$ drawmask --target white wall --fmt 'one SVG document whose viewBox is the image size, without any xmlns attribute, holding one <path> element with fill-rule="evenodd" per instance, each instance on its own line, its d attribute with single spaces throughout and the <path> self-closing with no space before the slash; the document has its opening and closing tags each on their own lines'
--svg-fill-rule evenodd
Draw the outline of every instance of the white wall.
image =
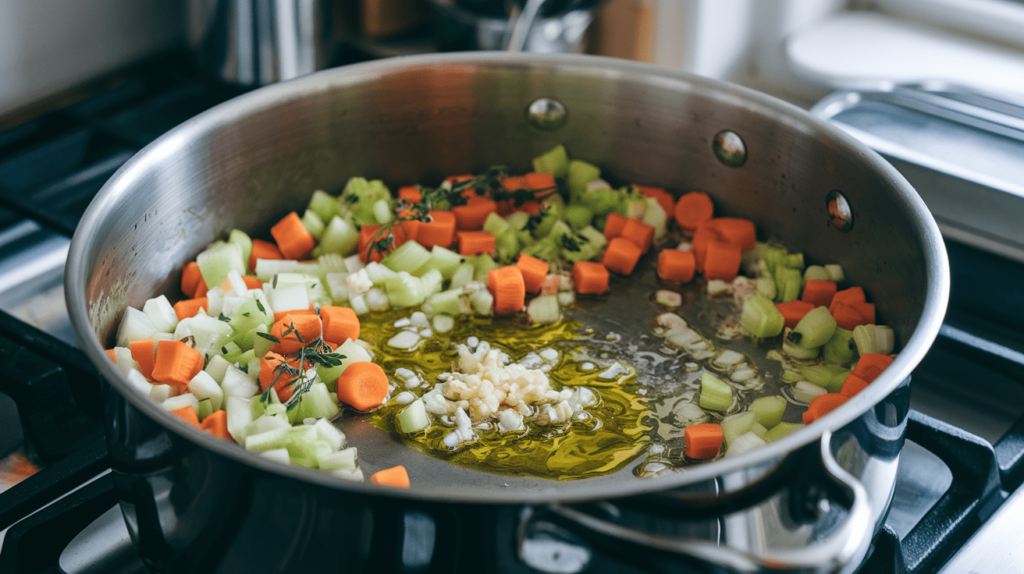
<svg viewBox="0 0 1024 574">
<path fill-rule="evenodd" d="M 0 0 L 0 115 L 64 90 L 184 41 L 184 11 L 181 0 Z"/>
</svg>

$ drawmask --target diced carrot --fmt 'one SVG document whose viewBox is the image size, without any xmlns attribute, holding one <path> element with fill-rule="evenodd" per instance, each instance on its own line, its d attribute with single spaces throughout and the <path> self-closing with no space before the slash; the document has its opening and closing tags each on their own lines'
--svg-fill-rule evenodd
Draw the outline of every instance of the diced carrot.
<svg viewBox="0 0 1024 574">
<path fill-rule="evenodd" d="M 691 242 L 691 250 L 695 256 L 696 270 L 700 272 L 704 272 L 707 245 L 709 241 L 718 239 L 717 234 L 707 222 L 697 227 Z"/>
<path fill-rule="evenodd" d="M 616 237 L 611 240 L 606 247 L 605 253 L 602 262 L 606 269 L 627 275 L 631 274 L 640 258 L 643 253 L 642 249 L 632 241 L 623 237 Z"/>
<path fill-rule="evenodd" d="M 112 362 L 113 361 L 116 365 L 116 353 L 114 349 L 109 349 L 105 350 L 105 352 Z"/>
<path fill-rule="evenodd" d="M 152 339 L 140 340 L 130 343 L 131 356 L 139 365 L 140 372 L 148 379 L 152 379 L 152 374 L 155 361 L 155 345 Z"/>
<path fill-rule="evenodd" d="M 508 191 L 514 192 L 514 191 L 522 189 L 530 189 L 524 176 L 507 176 L 501 180 L 502 186 Z"/>
<path fill-rule="evenodd" d="M 754 223 L 748 219 L 729 217 L 722 217 L 709 220 L 718 236 L 719 239 L 728 243 L 739 245 L 742 251 L 746 251 L 754 248 L 756 244 L 756 229 Z"/>
<path fill-rule="evenodd" d="M 530 293 L 536 293 L 540 291 L 550 267 L 548 263 L 544 261 L 526 254 L 520 254 L 519 258 L 516 264 L 522 274 L 526 291 Z"/>
<path fill-rule="evenodd" d="M 399 188 L 397 195 L 398 199 L 403 199 L 411 203 L 419 203 L 422 198 L 419 186 L 404 186 Z"/>
<path fill-rule="evenodd" d="M 316 245 L 316 241 L 303 224 L 297 213 L 291 212 L 271 228 L 271 233 L 281 253 L 288 259 L 301 259 L 307 256 Z"/>
<path fill-rule="evenodd" d="M 179 321 L 188 318 L 196 316 L 200 309 L 208 309 L 208 297 L 199 297 L 201 298 L 187 299 L 175 303 L 173 307 Z"/>
<path fill-rule="evenodd" d="M 496 239 L 494 235 L 488 232 L 482 231 L 458 231 L 457 234 L 459 249 L 459 253 L 464 256 L 470 256 L 482 254 L 494 254 L 496 246 Z"/>
<path fill-rule="evenodd" d="M 776 304 L 777 308 L 784 318 L 785 326 L 792 328 L 796 326 L 805 315 L 816 307 L 814 304 L 799 300 L 795 300 L 790 302 Z"/>
<path fill-rule="evenodd" d="M 299 352 L 304 346 L 320 336 L 322 327 L 320 319 L 315 313 L 290 313 L 286 317 L 274 322 L 270 333 L 280 341 L 273 346 L 271 351 L 282 354 L 290 354 Z"/>
<path fill-rule="evenodd" d="M 608 291 L 609 281 L 609 273 L 607 269 L 603 264 L 589 261 L 581 261 L 574 264 L 572 273 L 575 286 L 576 292 L 582 294 L 602 294 Z"/>
<path fill-rule="evenodd" d="M 544 197 L 556 191 L 556 183 L 553 175 L 548 173 L 540 173 L 532 172 L 524 175 L 524 180 L 527 188 L 535 192 L 534 196 L 538 198 Z"/>
<path fill-rule="evenodd" d="M 870 382 L 856 375 L 851 373 L 845 379 L 840 391 L 841 395 L 849 398 L 852 397 L 868 386 Z"/>
<path fill-rule="evenodd" d="M 381 405 L 387 396 L 389 388 L 388 378 L 380 366 L 371 362 L 357 362 L 351 364 L 342 372 L 337 382 L 337 393 L 339 400 L 359 410 L 366 410 Z"/>
<path fill-rule="evenodd" d="M 246 275 L 242 277 L 243 281 L 248 289 L 262 289 L 263 285 L 262 281 L 258 277 L 250 275 Z"/>
<path fill-rule="evenodd" d="M 541 204 L 537 201 L 526 201 L 521 205 L 517 207 L 513 204 L 511 207 L 510 212 L 522 211 L 535 216 L 540 214 L 541 210 Z"/>
<path fill-rule="evenodd" d="M 739 245 L 711 239 L 707 244 L 704 272 L 706 278 L 713 279 L 732 280 L 739 271 L 742 257 L 742 251 Z"/>
<path fill-rule="evenodd" d="M 360 255 L 361 260 L 365 262 L 373 261 L 378 262 L 382 260 L 384 255 L 403 244 L 406 240 L 405 229 L 400 225 L 390 227 L 387 233 L 378 233 L 383 226 L 377 225 L 375 226 L 363 226 L 360 231 L 360 235 L 357 241 L 357 249 Z M 383 249 L 371 249 L 371 244 L 378 243 L 390 239 L 390 244 L 386 245 Z"/>
<path fill-rule="evenodd" d="M 173 415 L 182 420 L 194 426 L 199 427 L 201 426 L 195 409 L 191 406 L 186 406 L 174 410 L 168 411 Z"/>
<path fill-rule="evenodd" d="M 687 458 L 696 459 L 708 459 L 713 458 L 719 454 L 724 440 L 724 435 L 721 425 L 708 423 L 685 426 L 684 435 L 684 453 Z"/>
<path fill-rule="evenodd" d="M 201 280 L 198 284 L 193 298 L 203 298 L 207 296 L 208 291 L 208 287 L 205 281 Z"/>
<path fill-rule="evenodd" d="M 487 287 L 494 299 L 494 310 L 495 314 L 513 313 L 521 311 L 524 307 L 526 290 L 523 275 L 519 268 L 515 266 L 505 266 L 488 272 Z"/>
<path fill-rule="evenodd" d="M 191 261 L 183 268 L 181 280 L 181 292 L 187 297 L 191 298 L 195 296 L 196 289 L 202 281 L 200 269 L 197 262 Z"/>
<path fill-rule="evenodd" d="M 453 207 L 451 211 L 454 215 L 456 220 L 456 229 L 459 231 L 465 231 L 478 230 L 482 229 L 484 223 L 490 213 L 497 212 L 497 203 L 493 200 L 486 198 L 477 196 L 469 199 L 465 205 L 457 206 Z"/>
<path fill-rule="evenodd" d="M 439 245 L 446 248 L 451 246 L 455 239 L 456 223 L 455 215 L 447 211 L 441 211 L 433 210 L 428 213 L 432 217 L 432 222 L 424 222 L 420 225 L 418 235 L 417 242 L 428 249 L 436 245 Z"/>
<path fill-rule="evenodd" d="M 399 221 L 399 225 L 404 233 L 406 241 L 416 241 L 418 237 L 420 226 L 422 225 L 422 221 L 415 219 L 408 219 Z M 406 217 L 411 213 L 411 208 L 407 208 L 400 212 L 398 217 L 401 218 Z"/>
<path fill-rule="evenodd" d="M 866 324 L 875 324 L 876 320 L 875 313 L 875 305 L 872 303 L 862 302 L 860 303 L 851 303 L 850 306 L 856 310 L 865 318 Z"/>
<path fill-rule="evenodd" d="M 851 330 L 860 325 L 872 324 L 862 313 L 852 306 L 834 300 L 829 309 L 838 326 L 847 330 Z"/>
<path fill-rule="evenodd" d="M 555 295 L 561 290 L 562 282 L 562 278 L 560 275 L 551 273 L 544 278 L 540 288 L 540 295 Z M 524 281 L 525 279 L 525 271 L 524 273 Z"/>
<path fill-rule="evenodd" d="M 323 338 L 326 342 L 341 345 L 349 339 L 355 340 L 359 338 L 360 330 L 360 322 L 352 308 L 326 305 L 320 308 L 320 316 L 323 332 Z"/>
<path fill-rule="evenodd" d="M 613 212 L 607 216 L 604 229 L 604 236 L 609 241 L 614 238 L 621 236 L 626 223 L 629 219 L 619 213 Z"/>
<path fill-rule="evenodd" d="M 664 249 L 659 253 L 657 274 L 663 279 L 687 282 L 692 280 L 694 276 L 696 263 L 695 257 L 692 252 L 685 252 L 674 249 Z"/>
<path fill-rule="evenodd" d="M 395 488 L 410 488 L 410 482 L 407 471 L 403 466 L 399 465 L 391 468 L 380 471 L 371 475 L 370 482 L 373 484 Z"/>
<path fill-rule="evenodd" d="M 683 229 L 692 231 L 697 229 L 699 225 L 705 221 L 710 220 L 713 216 L 714 206 L 710 198 L 707 194 L 700 192 L 690 192 L 679 198 L 674 207 L 673 213 L 676 221 Z"/>
<path fill-rule="evenodd" d="M 227 440 L 233 440 L 227 428 L 227 413 L 223 410 L 217 410 L 206 417 L 200 424 L 201 429 L 210 434 L 219 438 Z"/>
<path fill-rule="evenodd" d="M 249 263 L 249 270 L 254 272 L 258 259 L 280 260 L 285 258 L 276 245 L 270 242 L 258 239 L 252 239 L 253 245 Z"/>
<path fill-rule="evenodd" d="M 633 184 L 633 187 L 642 192 L 646 197 L 655 199 L 663 209 L 666 215 L 671 216 L 674 212 L 675 201 L 672 195 L 663 189 L 659 188 L 644 186 Z"/>
<path fill-rule="evenodd" d="M 153 380 L 161 383 L 172 384 L 182 387 L 187 385 L 203 368 L 204 364 L 203 355 L 195 349 L 181 341 L 161 340 L 157 345 L 153 369 L 151 373 Z"/>
<path fill-rule="evenodd" d="M 299 377 L 294 373 L 308 369 L 314 365 L 307 360 L 301 366 L 298 357 L 285 357 L 272 351 L 260 359 L 259 379 L 261 391 L 265 391 L 272 385 L 280 401 L 287 401 L 293 395 L 293 383 Z"/>
<path fill-rule="evenodd" d="M 853 372 L 853 374 L 870 383 L 876 379 L 888 366 L 892 364 L 893 360 L 890 356 L 882 354 L 868 353 L 861 355 Z"/>
<path fill-rule="evenodd" d="M 862 303 L 866 301 L 865 293 L 861 287 L 851 287 L 837 292 L 833 298 L 833 302 L 837 302 L 846 304 L 857 303 Z"/>
<path fill-rule="evenodd" d="M 302 309 L 286 311 L 274 312 L 274 321 L 277 322 L 282 320 L 290 315 L 314 315 L 315 311 L 311 308 L 307 309 Z"/>
<path fill-rule="evenodd" d="M 640 247 L 642 253 L 646 253 L 654 239 L 655 231 L 654 227 L 636 219 L 628 219 L 624 225 L 620 236 L 629 240 Z"/>
<path fill-rule="evenodd" d="M 807 409 L 802 416 L 804 424 L 809 424 L 822 417 L 844 404 L 850 398 L 838 393 L 827 393 L 818 396 L 812 400 Z"/>
<path fill-rule="evenodd" d="M 821 306 L 826 308 L 830 306 L 833 298 L 837 291 L 837 287 L 835 282 L 826 280 L 807 280 L 800 300 L 810 303 L 815 307 Z"/>
</svg>

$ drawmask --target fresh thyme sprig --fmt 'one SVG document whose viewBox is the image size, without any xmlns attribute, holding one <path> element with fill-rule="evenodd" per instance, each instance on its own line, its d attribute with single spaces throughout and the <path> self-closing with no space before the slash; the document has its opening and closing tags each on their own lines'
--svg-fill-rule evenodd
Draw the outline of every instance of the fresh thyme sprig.
<svg viewBox="0 0 1024 574">
<path fill-rule="evenodd" d="M 323 339 L 321 335 L 308 342 L 304 340 L 292 321 L 289 327 L 281 335 L 285 337 L 293 333 L 298 341 L 303 344 L 295 360 L 297 367 L 293 365 L 286 359 L 274 367 L 274 379 L 261 396 L 261 402 L 269 405 L 271 398 L 271 391 L 277 384 L 281 377 L 287 375 L 291 380 L 285 383 L 285 387 L 292 387 L 292 396 L 284 403 L 289 411 L 298 405 L 302 395 L 309 391 L 316 380 L 316 377 L 306 377 L 307 363 L 313 368 L 318 365 L 329 367 L 336 367 L 341 365 L 346 356 L 336 352 Z M 273 335 L 256 332 L 259 336 L 280 344 L 280 339 Z"/>
<path fill-rule="evenodd" d="M 373 253 L 384 254 L 395 245 L 394 227 L 406 221 L 415 221 L 428 222 L 432 221 L 429 212 L 436 208 L 449 208 L 467 204 L 470 198 L 465 192 L 472 191 L 476 196 L 489 198 L 496 201 L 512 201 L 516 208 L 527 202 L 544 197 L 557 190 L 557 186 L 539 189 L 530 189 L 521 187 L 509 188 L 505 186 L 509 180 L 506 166 L 493 166 L 485 172 L 472 178 L 451 185 L 434 188 L 420 188 L 420 202 L 399 201 L 395 209 L 397 215 L 388 223 L 381 226 L 370 239 L 366 259 L 367 263 Z"/>
</svg>

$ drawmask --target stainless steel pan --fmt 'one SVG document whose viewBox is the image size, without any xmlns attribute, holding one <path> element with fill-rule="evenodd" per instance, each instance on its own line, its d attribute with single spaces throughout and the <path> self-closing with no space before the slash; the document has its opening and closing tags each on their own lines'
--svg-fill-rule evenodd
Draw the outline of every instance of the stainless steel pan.
<svg viewBox="0 0 1024 574">
<path fill-rule="evenodd" d="M 899 389 L 935 338 L 945 310 L 949 282 L 945 252 L 936 225 L 911 186 L 881 158 L 846 135 L 788 104 L 743 88 L 647 65 L 589 57 L 544 57 L 487 53 L 405 58 L 337 69 L 255 91 L 192 119 L 145 148 L 108 182 L 86 213 L 73 239 L 66 271 L 66 290 L 72 322 L 90 357 L 110 384 L 109 440 L 116 473 L 123 477 L 122 508 L 137 540 L 159 539 L 163 554 L 149 556 L 153 568 L 169 568 L 183 560 L 190 525 L 207 524 L 186 504 L 155 510 L 156 524 L 140 518 L 139 480 L 156 499 L 154 475 L 182 501 L 204 493 L 183 479 L 190 455 L 251 481 L 272 480 L 349 505 L 438 505 L 464 509 L 489 505 L 542 507 L 562 521 L 595 533 L 740 569 L 786 566 L 809 570 L 842 568 L 865 554 L 868 536 L 883 516 L 891 494 L 906 405 Z M 613 180 L 712 193 L 721 213 L 755 219 L 762 234 L 801 250 L 813 261 L 841 261 L 852 283 L 864 286 L 877 303 L 879 315 L 898 332 L 900 357 L 866 390 L 814 425 L 744 456 L 691 467 L 684 472 L 642 480 L 627 472 L 600 478 L 565 482 L 519 479 L 472 472 L 387 445 L 387 439 L 361 426 L 349 430 L 365 463 L 388 465 L 399 460 L 414 470 L 413 489 L 399 492 L 344 482 L 314 472 L 280 466 L 184 426 L 146 397 L 136 396 L 103 354 L 126 304 L 138 306 L 155 293 L 174 293 L 180 266 L 233 226 L 260 235 L 281 215 L 304 206 L 313 189 L 339 190 L 352 175 L 380 178 L 396 184 L 429 181 L 502 163 L 526 172 L 531 157 L 562 141 L 573 155 L 599 164 Z M 757 514 L 762 532 L 726 551 L 715 542 L 661 540 L 565 503 L 658 495 L 675 513 L 744 500 Z M 819 475 L 838 514 L 819 527 L 768 528 L 764 513 L 793 514 L 776 494 L 786 473 Z M 581 318 L 629 332 L 650 328 L 650 318 L 632 312 L 631 291 L 621 291 L 619 303 L 588 308 Z M 740 136 L 744 149 L 737 156 L 721 152 L 723 130 Z M 833 223 L 826 203 L 839 191 L 850 209 Z M 693 489 L 710 483 L 718 492 L 694 494 Z M 204 482 L 206 495 L 223 487 Z M 837 450 L 844 452 L 841 466 L 832 457 Z M 809 466 L 794 471 L 794 460 Z"/>
</svg>

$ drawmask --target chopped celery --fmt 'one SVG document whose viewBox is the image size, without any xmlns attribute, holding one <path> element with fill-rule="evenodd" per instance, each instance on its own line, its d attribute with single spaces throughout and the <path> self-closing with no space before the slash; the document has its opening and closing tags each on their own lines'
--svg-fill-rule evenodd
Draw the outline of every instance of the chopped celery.
<svg viewBox="0 0 1024 574">
<path fill-rule="evenodd" d="M 562 247 L 560 243 L 552 240 L 544 239 L 523 248 L 521 252 L 550 263 L 558 258 L 562 252 Z"/>
<path fill-rule="evenodd" d="M 430 296 L 424 303 L 425 308 L 429 306 L 431 312 L 436 315 L 455 315 L 468 314 L 471 310 L 467 294 L 460 288 L 455 288 Z"/>
<path fill-rule="evenodd" d="M 229 362 L 219 355 L 214 355 L 207 364 L 204 370 L 207 373 L 219 384 L 223 379 L 225 373 L 230 364 Z"/>
<path fill-rule="evenodd" d="M 846 377 L 851 371 L 834 365 L 816 365 L 802 368 L 801 373 L 807 381 L 825 388 L 830 392 L 839 392 Z"/>
<path fill-rule="evenodd" d="M 203 279 L 207 286 L 212 289 L 224 281 L 230 271 L 235 271 L 242 275 L 247 272 L 248 262 L 243 260 L 243 247 L 235 243 L 222 243 L 214 246 L 199 254 L 196 259 Z"/>
<path fill-rule="evenodd" d="M 486 290 L 480 290 L 473 293 L 470 297 L 470 302 L 475 313 L 484 316 L 489 316 L 493 314 L 493 296 Z"/>
<path fill-rule="evenodd" d="M 254 452 L 262 452 L 274 449 L 285 447 L 285 441 L 288 434 L 289 430 L 284 428 L 278 428 L 255 434 L 251 434 L 245 437 L 244 441 L 244 445 L 247 450 Z"/>
<path fill-rule="evenodd" d="M 894 348 L 894 332 L 890 327 L 873 325 L 863 325 L 855 327 L 853 331 L 853 341 L 856 347 L 857 352 L 861 355 L 868 354 L 890 354 Z"/>
<path fill-rule="evenodd" d="M 382 225 L 390 222 L 393 216 L 389 199 L 378 199 L 373 206 L 373 212 L 376 223 Z"/>
<path fill-rule="evenodd" d="M 730 408 L 733 402 L 733 395 L 731 387 L 727 384 L 708 372 L 703 372 L 701 382 L 701 388 L 699 404 L 704 409 L 716 411 L 724 411 Z"/>
<path fill-rule="evenodd" d="M 854 354 L 850 346 L 853 339 L 853 332 L 837 327 L 831 339 L 824 345 L 823 352 L 823 361 L 828 364 L 832 364 L 841 365 L 848 364 L 852 361 Z"/>
<path fill-rule="evenodd" d="M 326 441 L 330 446 L 333 451 L 337 451 L 345 447 L 346 441 L 346 436 L 342 431 L 329 422 L 328 418 L 321 418 L 312 425 L 317 432 L 318 439 Z"/>
<path fill-rule="evenodd" d="M 544 209 L 539 217 L 539 221 L 532 230 L 532 235 L 534 238 L 541 239 L 547 236 L 553 227 L 557 222 L 561 222 L 561 217 L 564 206 L 560 197 L 556 195 L 557 200 L 549 198 L 545 204 L 546 208 Z"/>
<path fill-rule="evenodd" d="M 764 439 L 753 432 L 748 432 L 737 437 L 728 447 L 725 454 L 725 458 L 738 456 L 767 444 Z"/>
<path fill-rule="evenodd" d="M 318 241 L 320 240 L 325 229 L 325 225 L 317 213 L 311 210 L 307 209 L 301 219 L 302 224 L 310 234 Z"/>
<path fill-rule="evenodd" d="M 323 253 L 335 253 L 343 255 L 348 255 L 354 252 L 358 242 L 359 232 L 351 222 L 336 215 L 329 222 L 323 232 L 319 247 Z"/>
<path fill-rule="evenodd" d="M 875 338 L 876 352 L 880 354 L 890 354 L 894 351 L 895 345 L 895 331 L 890 327 L 882 325 L 875 325 Z"/>
<path fill-rule="evenodd" d="M 775 274 L 775 280 L 777 291 L 777 300 L 780 302 L 788 302 L 796 300 L 799 296 L 803 283 L 802 276 L 799 270 L 785 267 L 777 267 Z"/>
<path fill-rule="evenodd" d="M 237 244 L 242 250 L 242 258 L 247 270 L 250 259 L 252 250 L 252 239 L 244 232 L 234 228 L 229 234 L 228 243 Z"/>
<path fill-rule="evenodd" d="M 588 242 L 599 250 L 604 248 L 608 242 L 603 233 L 591 226 L 586 226 L 578 231 L 578 235 L 587 239 Z"/>
<path fill-rule="evenodd" d="M 483 224 L 482 230 L 496 236 L 507 229 L 512 227 L 507 220 L 499 215 L 495 212 L 490 212 Z"/>
<path fill-rule="evenodd" d="M 433 269 L 423 274 L 419 279 L 421 286 L 421 295 L 424 299 L 441 292 L 443 281 L 443 277 L 440 271 Z"/>
<path fill-rule="evenodd" d="M 760 438 L 764 438 L 767 432 L 767 428 L 759 422 L 755 422 L 750 431 Z"/>
<path fill-rule="evenodd" d="M 415 277 L 404 271 L 396 275 L 388 278 L 385 282 L 387 294 L 387 298 L 391 305 L 398 307 L 410 307 L 422 304 L 425 298 L 423 294 L 422 283 L 420 279 Z"/>
<path fill-rule="evenodd" d="M 756 281 L 756 287 L 757 291 L 769 299 L 773 300 L 777 297 L 777 293 L 774 279 L 769 276 L 758 277 Z"/>
<path fill-rule="evenodd" d="M 234 329 L 236 333 L 248 332 L 260 325 L 271 326 L 274 322 L 274 318 L 272 313 L 253 295 L 248 297 L 231 312 L 228 316 L 230 320 L 229 324 Z"/>
<path fill-rule="evenodd" d="M 260 451 L 260 456 L 273 460 L 281 464 L 290 464 L 290 458 L 286 448 L 275 448 L 261 452 Z"/>
<path fill-rule="evenodd" d="M 404 243 L 389 253 L 382 259 L 381 263 L 390 269 L 397 272 L 404 271 L 408 273 L 413 274 L 431 258 L 432 253 L 415 241 L 409 240 Z"/>
<path fill-rule="evenodd" d="M 585 227 L 589 226 L 593 217 L 592 213 L 589 209 L 582 205 L 576 204 L 571 204 L 565 207 L 563 214 L 563 218 L 570 226 L 574 231 L 578 231 Z"/>
<path fill-rule="evenodd" d="M 531 323 L 537 324 L 544 323 L 553 323 L 559 320 L 561 316 L 556 295 L 542 295 L 531 300 L 527 308 L 527 312 L 530 318 Z"/>
<path fill-rule="evenodd" d="M 794 383 L 798 381 L 803 379 L 803 375 L 799 372 L 787 369 L 783 369 L 781 376 L 782 381 L 788 383 Z"/>
<path fill-rule="evenodd" d="M 528 224 L 531 216 L 526 211 L 518 211 L 509 215 L 505 220 L 509 225 L 509 226 L 518 231 L 524 230 Z"/>
<path fill-rule="evenodd" d="M 339 412 L 339 408 L 324 383 L 314 383 L 307 392 L 302 395 L 297 408 L 299 421 L 308 418 L 331 418 Z"/>
<path fill-rule="evenodd" d="M 255 273 L 260 280 L 266 283 L 272 280 L 274 276 L 280 273 L 293 272 L 300 269 L 300 262 L 293 260 L 258 259 L 256 264 Z"/>
<path fill-rule="evenodd" d="M 843 269 L 841 265 L 837 264 L 829 264 L 824 266 L 825 269 L 829 276 L 829 280 L 839 283 L 845 281 L 845 274 Z"/>
<path fill-rule="evenodd" d="M 419 432 L 427 429 L 430 425 L 430 420 L 422 400 L 417 398 L 407 407 L 398 413 L 396 420 L 398 430 L 403 433 L 408 434 Z"/>
<path fill-rule="evenodd" d="M 791 343 L 788 338 L 784 339 L 782 349 L 784 353 L 797 360 L 806 361 L 812 360 L 818 356 L 820 348 L 816 347 L 812 349 L 807 349 Z"/>
<path fill-rule="evenodd" d="M 781 422 L 771 429 L 768 430 L 764 437 L 764 440 L 769 443 L 775 442 L 796 431 L 804 427 L 805 425 L 798 423 Z"/>
<path fill-rule="evenodd" d="M 811 265 L 805 269 L 803 277 L 804 282 L 812 280 L 831 280 L 830 276 L 824 267 L 816 265 Z"/>
<path fill-rule="evenodd" d="M 214 410 L 211 399 L 204 399 L 199 401 L 198 405 L 199 405 L 197 412 L 198 419 L 201 421 L 210 415 Z"/>
<path fill-rule="evenodd" d="M 387 280 L 395 276 L 397 272 L 386 266 L 381 263 L 374 262 L 370 262 L 363 270 L 373 286 L 379 286 L 384 285 Z"/>
<path fill-rule="evenodd" d="M 726 446 L 728 446 L 733 440 L 739 436 L 749 432 L 756 420 L 757 414 L 751 410 L 724 418 L 721 422 L 722 429 Z"/>
<path fill-rule="evenodd" d="M 225 410 L 227 414 L 227 424 L 228 432 L 237 443 L 244 445 L 245 441 L 244 429 L 253 419 L 252 407 L 249 399 L 240 397 L 232 397 L 230 396 L 225 399 Z"/>
<path fill-rule="evenodd" d="M 751 403 L 750 408 L 756 415 L 757 422 L 766 428 L 771 429 L 780 423 L 788 403 L 784 397 L 777 395 L 757 398 Z"/>
<path fill-rule="evenodd" d="M 330 220 L 339 213 L 339 204 L 337 198 L 334 197 L 321 190 L 315 190 L 309 202 L 308 208 L 316 213 L 322 221 L 326 222 Z"/>
<path fill-rule="evenodd" d="M 534 158 L 532 163 L 535 172 L 542 173 L 549 173 L 557 177 L 565 177 L 568 172 L 569 164 L 568 155 L 565 148 L 561 143 L 550 150 Z"/>
<path fill-rule="evenodd" d="M 618 207 L 622 199 L 622 192 L 610 189 L 597 189 L 592 191 L 588 191 L 578 197 L 578 201 L 592 212 L 596 216 L 606 216 Z"/>
<path fill-rule="evenodd" d="M 321 456 L 318 460 L 318 465 L 319 469 L 325 471 L 348 470 L 355 470 L 357 466 L 356 457 L 356 449 L 353 447 L 342 450 Z"/>
<path fill-rule="evenodd" d="M 472 257 L 466 259 L 473 264 L 475 280 L 481 280 L 486 282 L 488 274 L 490 271 L 499 267 L 498 265 L 490 255 L 486 254 L 483 254 Z"/>
<path fill-rule="evenodd" d="M 650 198 L 646 198 L 647 205 L 642 218 L 642 222 L 655 228 L 655 239 L 660 238 L 664 236 L 667 230 L 668 215 L 657 200 Z"/>
<path fill-rule="evenodd" d="M 586 193 L 587 185 L 600 177 L 600 169 L 596 166 L 587 162 L 579 160 L 572 160 L 568 162 L 566 178 L 570 193 L 570 197 L 576 198 Z"/>
<path fill-rule="evenodd" d="M 641 219 L 646 211 L 647 203 L 646 197 L 638 190 L 631 187 L 620 190 L 620 201 L 615 211 L 628 218 L 633 219 Z"/>
<path fill-rule="evenodd" d="M 375 205 L 379 200 L 390 200 L 391 195 L 387 187 L 379 180 L 368 181 L 361 177 L 353 177 L 348 182 L 340 198 L 350 209 L 355 223 L 359 225 L 375 224 L 379 223 L 376 218 Z"/>
<path fill-rule="evenodd" d="M 807 381 L 799 381 L 794 385 L 792 390 L 793 398 L 799 402 L 810 403 L 815 398 L 828 392 L 826 388 Z"/>
<path fill-rule="evenodd" d="M 836 321 L 826 307 L 818 307 L 808 312 L 798 323 L 796 327 L 787 335 L 787 341 L 806 349 L 818 348 L 828 342 L 834 334 L 837 327 Z"/>
<path fill-rule="evenodd" d="M 521 246 L 518 237 L 518 233 L 514 230 L 509 228 L 496 236 L 496 255 L 499 260 L 508 263 L 512 261 L 520 252 Z"/>
<path fill-rule="evenodd" d="M 804 268 L 804 259 L 802 253 L 796 253 L 792 254 L 788 254 L 785 263 L 786 267 L 798 270 Z"/>
<path fill-rule="evenodd" d="M 787 251 L 785 248 L 767 245 L 764 249 L 764 257 L 769 273 L 773 273 L 780 267 L 785 267 L 785 263 L 787 255 Z"/>
<path fill-rule="evenodd" d="M 744 301 L 741 318 L 741 325 L 756 337 L 765 338 L 776 336 L 784 329 L 784 318 L 773 302 L 760 292 L 756 292 Z"/>
<path fill-rule="evenodd" d="M 461 264 L 453 274 L 451 280 L 450 287 L 454 289 L 456 288 L 460 289 L 467 284 L 474 280 L 474 265 L 468 262 Z"/>
</svg>

